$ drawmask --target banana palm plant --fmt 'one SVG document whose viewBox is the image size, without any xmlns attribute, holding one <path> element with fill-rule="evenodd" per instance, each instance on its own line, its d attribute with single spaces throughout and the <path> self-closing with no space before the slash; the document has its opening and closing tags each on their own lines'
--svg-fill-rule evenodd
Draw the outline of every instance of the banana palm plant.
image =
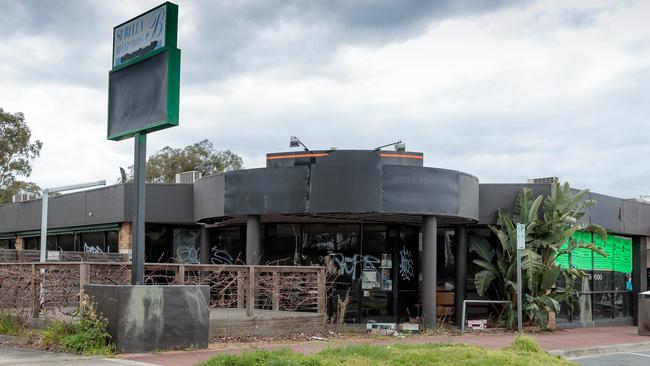
<svg viewBox="0 0 650 366">
<path fill-rule="evenodd" d="M 549 313 L 559 313 L 561 303 L 567 303 L 571 308 L 578 294 L 570 285 L 587 274 L 576 268 L 560 268 L 556 263 L 557 257 L 579 248 L 586 248 L 605 256 L 603 251 L 592 243 L 579 242 L 572 237 L 577 230 L 591 232 L 605 240 L 607 235 L 605 229 L 597 225 L 585 225 L 580 223 L 587 209 L 595 204 L 595 200 L 587 199 L 588 190 L 575 191 L 570 188 L 568 182 L 563 184 L 552 184 L 550 194 L 546 197 L 540 195 L 533 199 L 533 194 L 531 188 L 523 188 L 519 194 L 512 215 L 508 209 L 499 209 L 497 213 L 497 223 L 488 227 L 498 239 L 498 245 L 492 246 L 484 237 L 470 236 L 471 250 L 480 257 L 473 262 L 481 268 L 474 278 L 478 293 L 482 296 L 491 289 L 497 298 L 516 302 L 516 224 L 520 223 L 526 226 L 526 246 L 522 253 L 522 272 L 523 310 L 526 317 L 534 320 L 540 328 L 547 328 Z M 564 276 L 568 285 L 565 289 L 556 285 L 560 276 Z"/>
</svg>

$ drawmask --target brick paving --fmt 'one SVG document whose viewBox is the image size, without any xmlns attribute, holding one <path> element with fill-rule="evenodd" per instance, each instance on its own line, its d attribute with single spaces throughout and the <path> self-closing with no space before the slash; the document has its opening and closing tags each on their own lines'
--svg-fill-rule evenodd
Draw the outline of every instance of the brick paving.
<svg viewBox="0 0 650 366">
<path fill-rule="evenodd" d="M 514 338 L 515 333 L 487 334 L 470 334 L 450 336 L 443 335 L 435 336 L 412 336 L 404 338 L 392 337 L 372 337 L 362 336 L 324 341 L 282 342 L 266 342 L 211 344 L 209 350 L 168 352 L 155 354 L 125 355 L 121 358 L 137 361 L 168 366 L 191 366 L 218 354 L 234 354 L 261 349 L 268 349 L 289 348 L 297 352 L 308 354 L 317 353 L 328 347 L 337 347 L 355 344 L 373 344 L 377 345 L 443 343 L 466 344 L 481 346 L 491 348 L 500 348 L 508 346 Z M 643 343 L 647 342 L 650 347 L 650 337 L 638 336 L 636 327 L 600 327 L 596 328 L 587 328 L 560 330 L 553 333 L 537 333 L 531 334 L 544 349 L 548 351 L 568 350 L 625 344 Z"/>
</svg>

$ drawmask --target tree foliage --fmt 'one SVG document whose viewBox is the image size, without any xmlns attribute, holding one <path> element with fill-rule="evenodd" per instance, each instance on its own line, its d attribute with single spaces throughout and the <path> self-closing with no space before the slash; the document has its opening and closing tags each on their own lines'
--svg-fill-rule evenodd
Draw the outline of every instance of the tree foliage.
<svg viewBox="0 0 650 366">
<path fill-rule="evenodd" d="M 586 248 L 605 256 L 603 251 L 591 243 L 578 242 L 572 236 L 578 230 L 591 232 L 606 240 L 606 230 L 598 225 L 584 225 L 580 223 L 587 209 L 595 204 L 594 200 L 587 199 L 588 190 L 573 192 L 567 183 L 552 185 L 550 194 L 546 197 L 540 195 L 534 199 L 531 188 L 523 188 L 519 194 L 512 215 L 508 209 L 500 209 L 497 214 L 497 223 L 489 228 L 498 239 L 498 244 L 495 248 L 484 237 L 470 236 L 471 250 L 476 253 L 480 259 L 473 260 L 481 270 L 475 274 L 475 283 L 480 296 L 491 290 L 496 297 L 516 302 L 516 224 L 520 223 L 526 226 L 526 246 L 522 254 L 522 276 L 523 308 L 525 316 L 536 321 L 541 328 L 546 328 L 549 312 L 559 312 L 561 302 L 571 306 L 577 298 L 577 291 L 571 288 L 576 279 L 584 277 L 586 273 L 576 268 L 561 268 L 556 265 L 556 258 L 563 254 L 568 254 L 579 248 Z M 563 288 L 557 285 L 561 275 L 565 277 L 567 286 Z M 562 249 L 564 243 L 568 243 L 567 247 Z"/>
<path fill-rule="evenodd" d="M 27 125 L 23 114 L 19 112 L 14 114 L 6 112 L 0 107 L 0 203 L 4 203 L 11 202 L 12 196 L 19 192 L 27 192 L 36 193 L 40 191 L 37 185 L 19 179 L 29 177 L 32 171 L 31 161 L 39 156 L 43 143 L 37 140 L 31 142 L 31 130 Z"/>
<path fill-rule="evenodd" d="M 243 165 L 243 161 L 241 157 L 229 150 L 220 151 L 215 149 L 213 145 L 209 140 L 206 139 L 184 148 L 174 148 L 167 146 L 157 152 L 148 158 L 146 171 L 147 175 L 147 182 L 154 183 L 172 183 L 175 179 L 175 174 L 190 171 L 198 171 L 205 175 L 210 175 L 235 170 L 242 169 Z M 131 167 L 131 176 L 128 180 L 132 180 L 132 175 L 133 167 Z"/>
</svg>

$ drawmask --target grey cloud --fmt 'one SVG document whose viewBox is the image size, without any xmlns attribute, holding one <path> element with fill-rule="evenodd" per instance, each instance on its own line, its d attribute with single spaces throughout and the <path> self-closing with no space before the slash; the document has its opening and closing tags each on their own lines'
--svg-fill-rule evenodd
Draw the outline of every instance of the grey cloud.
<svg viewBox="0 0 650 366">
<path fill-rule="evenodd" d="M 290 62 L 292 73 L 308 74 L 330 62 L 335 50 L 342 45 L 385 45 L 390 42 L 404 40 L 418 35 L 433 21 L 449 17 L 468 15 L 500 9 L 515 2 L 506 0 L 492 1 L 477 0 L 460 2 L 448 0 L 442 1 L 368 1 L 249 1 L 229 3 L 202 2 L 188 3 L 196 7 L 196 26 L 199 31 L 196 39 L 184 39 L 181 46 L 188 57 L 184 61 L 190 71 L 184 79 L 191 83 L 199 83 L 206 80 L 217 80 L 263 69 L 281 68 Z M 285 25 L 295 26 L 299 30 L 288 39 L 273 40 L 263 37 L 264 32 L 278 31 Z"/>
<path fill-rule="evenodd" d="M 280 68 L 290 63 L 292 73 L 308 74 L 328 63 L 339 46 L 349 44 L 382 45 L 418 35 L 430 22 L 448 17 L 462 16 L 495 10 L 513 4 L 515 0 L 480 0 L 464 1 L 442 0 L 432 1 L 346 0 L 324 1 L 208 1 L 180 1 L 181 12 L 192 8 L 192 16 L 185 20 L 195 22 L 196 37 L 179 40 L 180 47 L 183 51 L 184 83 L 192 84 L 218 80 L 257 70 Z M 46 36 L 63 42 L 62 61 L 51 67 L 16 66 L 19 80 L 39 82 L 56 81 L 103 88 L 111 57 L 100 52 L 99 45 L 110 42 L 110 32 L 115 23 L 123 20 L 107 2 L 89 2 L 36 0 L 22 1 L 0 0 L 0 36 L 6 39 L 34 36 Z M 288 39 L 265 39 L 262 34 L 275 31 L 287 24 L 297 27 Z M 101 62 L 100 54 L 105 56 L 106 62 Z"/>
</svg>

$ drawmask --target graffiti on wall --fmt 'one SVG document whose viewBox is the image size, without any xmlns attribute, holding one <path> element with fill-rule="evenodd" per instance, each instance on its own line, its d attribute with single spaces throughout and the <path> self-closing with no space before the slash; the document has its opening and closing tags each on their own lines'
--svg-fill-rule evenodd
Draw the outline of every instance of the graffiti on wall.
<svg viewBox="0 0 650 366">
<path fill-rule="evenodd" d="M 176 261 L 179 262 L 189 264 L 201 264 L 201 250 L 196 248 L 193 246 L 178 246 L 176 253 Z M 212 247 L 210 254 L 210 263 L 214 264 L 227 265 L 231 265 L 235 262 L 232 256 L 228 251 L 220 249 L 216 247 Z"/>
<path fill-rule="evenodd" d="M 213 264 L 226 264 L 230 265 L 234 264 L 234 261 L 232 257 L 228 251 L 219 249 L 216 247 L 212 247 L 211 254 L 210 262 Z"/>
<path fill-rule="evenodd" d="M 200 255 L 199 250 L 192 246 L 178 246 L 176 253 L 176 261 L 189 264 L 196 264 L 200 263 Z"/>
<path fill-rule="evenodd" d="M 411 251 L 406 248 L 406 246 L 403 246 L 399 253 L 400 258 L 399 265 L 399 272 L 402 279 L 406 281 L 410 281 L 414 276 L 414 268 L 412 256 Z"/>
<path fill-rule="evenodd" d="M 97 254 L 103 254 L 104 252 L 99 246 L 95 246 L 89 245 L 86 243 L 84 243 L 84 252 L 88 253 Z M 107 250 L 108 252 L 108 247 Z"/>
<path fill-rule="evenodd" d="M 361 263 L 362 271 L 376 271 L 380 261 L 378 258 L 371 255 L 365 255 L 363 256 L 356 254 L 351 257 L 346 256 L 341 253 L 334 253 L 330 255 L 334 262 L 337 266 L 340 274 L 350 276 L 353 281 L 357 279 L 357 264 Z"/>
</svg>

